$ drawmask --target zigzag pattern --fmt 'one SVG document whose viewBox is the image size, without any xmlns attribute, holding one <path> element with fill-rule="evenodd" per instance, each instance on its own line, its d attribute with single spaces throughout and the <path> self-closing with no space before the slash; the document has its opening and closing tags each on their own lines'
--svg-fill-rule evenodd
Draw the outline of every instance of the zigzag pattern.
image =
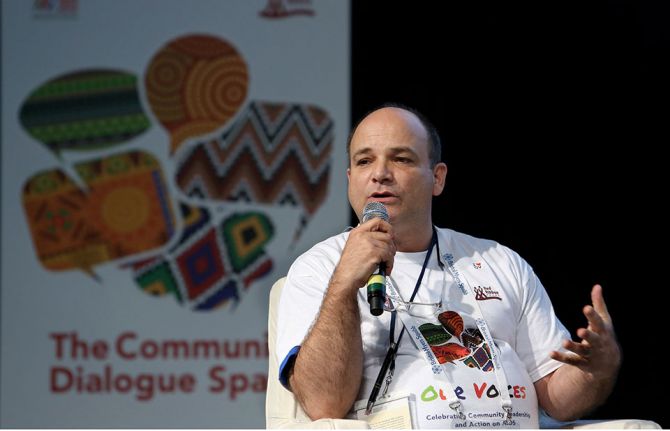
<svg viewBox="0 0 670 431">
<path fill-rule="evenodd" d="M 333 138 L 333 122 L 323 110 L 312 106 L 293 104 L 277 104 L 254 102 L 247 107 L 238 120 L 218 139 L 198 144 L 185 153 L 178 164 L 177 183 L 180 189 L 189 196 L 218 201 L 245 201 L 281 205 L 287 204 L 302 207 L 305 219 L 314 213 L 326 197 L 330 166 L 330 156 Z"/>
</svg>

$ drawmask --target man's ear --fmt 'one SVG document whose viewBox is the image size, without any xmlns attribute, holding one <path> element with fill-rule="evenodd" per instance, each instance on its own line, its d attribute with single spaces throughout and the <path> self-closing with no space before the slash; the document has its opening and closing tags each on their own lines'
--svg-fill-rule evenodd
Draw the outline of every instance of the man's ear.
<svg viewBox="0 0 670 431">
<path fill-rule="evenodd" d="M 434 183 L 433 188 L 433 196 L 437 196 L 441 194 L 445 186 L 446 181 L 447 169 L 447 165 L 441 161 L 440 163 L 436 164 L 433 170 L 433 179 Z"/>
</svg>

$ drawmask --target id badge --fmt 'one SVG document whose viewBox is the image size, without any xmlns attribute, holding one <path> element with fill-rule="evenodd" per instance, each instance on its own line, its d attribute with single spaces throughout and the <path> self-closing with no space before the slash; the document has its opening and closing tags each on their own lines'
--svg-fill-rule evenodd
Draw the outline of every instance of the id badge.
<svg viewBox="0 0 670 431">
<path fill-rule="evenodd" d="M 378 398 L 370 414 L 366 415 L 367 399 L 357 401 L 354 406 L 355 419 L 367 421 L 371 429 L 411 429 L 415 428 L 414 419 L 414 394 L 404 393 L 392 393 Z"/>
</svg>

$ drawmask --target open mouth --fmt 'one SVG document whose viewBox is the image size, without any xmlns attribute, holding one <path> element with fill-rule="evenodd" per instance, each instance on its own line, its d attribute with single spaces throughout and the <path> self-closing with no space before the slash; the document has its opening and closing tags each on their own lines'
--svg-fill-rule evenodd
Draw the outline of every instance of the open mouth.
<svg viewBox="0 0 670 431">
<path fill-rule="evenodd" d="M 372 198 L 385 198 L 394 197 L 396 196 L 389 192 L 376 192 L 372 194 L 369 196 Z"/>
</svg>

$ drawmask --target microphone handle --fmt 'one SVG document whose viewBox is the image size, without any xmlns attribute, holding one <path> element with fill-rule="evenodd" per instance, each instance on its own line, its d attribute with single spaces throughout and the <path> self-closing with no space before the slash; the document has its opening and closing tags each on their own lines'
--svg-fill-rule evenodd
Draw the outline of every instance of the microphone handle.
<svg viewBox="0 0 670 431">
<path fill-rule="evenodd" d="M 386 277 L 386 266 L 385 262 L 381 262 L 379 266 L 379 270 L 376 274 L 372 274 L 368 280 L 367 285 L 367 297 L 370 308 L 370 313 L 375 316 L 379 316 L 383 313 L 384 305 L 386 297 L 385 293 Z"/>
</svg>

